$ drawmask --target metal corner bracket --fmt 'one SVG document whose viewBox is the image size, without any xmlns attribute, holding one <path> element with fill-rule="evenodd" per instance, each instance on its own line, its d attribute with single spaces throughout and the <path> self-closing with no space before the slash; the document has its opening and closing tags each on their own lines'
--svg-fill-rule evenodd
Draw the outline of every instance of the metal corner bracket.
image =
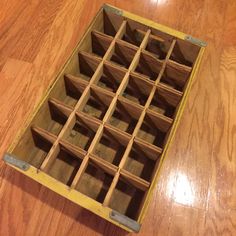
<svg viewBox="0 0 236 236">
<path fill-rule="evenodd" d="M 110 213 L 110 218 L 115 221 L 127 227 L 133 231 L 135 232 L 139 232 L 139 231 L 141 227 L 141 225 L 136 221 L 116 211 L 112 210 Z"/>
<path fill-rule="evenodd" d="M 3 161 L 6 163 L 10 164 L 20 169 L 25 171 L 29 169 L 30 167 L 30 165 L 26 162 L 19 159 L 15 156 L 9 153 L 5 153 L 4 158 L 3 156 Z"/>
<path fill-rule="evenodd" d="M 197 45 L 202 47 L 206 47 L 207 45 L 207 43 L 199 39 L 193 37 L 189 35 L 186 35 L 185 38 L 185 40 Z"/>
</svg>

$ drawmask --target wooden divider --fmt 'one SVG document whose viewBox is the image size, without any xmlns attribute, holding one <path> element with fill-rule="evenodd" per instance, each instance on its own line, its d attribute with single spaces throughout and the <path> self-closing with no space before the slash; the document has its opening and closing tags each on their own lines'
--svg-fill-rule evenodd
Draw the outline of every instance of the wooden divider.
<svg viewBox="0 0 236 236">
<path fill-rule="evenodd" d="M 86 117 L 87 121 L 93 125 L 97 124 L 98 127 L 80 166 L 71 183 L 71 187 L 76 189 L 91 160 L 106 172 L 114 176 L 114 177 L 104 198 L 103 203 L 104 206 L 109 206 L 114 191 L 119 180 L 120 179 L 129 183 L 140 190 L 145 192 L 151 183 L 123 169 L 132 148 L 135 142 L 140 143 L 141 147 L 152 153 L 151 160 L 160 154 L 162 149 L 154 146 L 139 138 L 138 133 L 147 114 L 153 114 L 154 118 L 160 116 L 152 111 L 148 110 L 160 80 L 166 68 L 170 56 L 175 44 L 174 39 L 164 61 L 160 61 L 151 53 L 144 50 L 150 37 L 151 38 L 162 42 L 161 38 L 153 36 L 150 29 L 145 32 L 141 30 L 137 31 L 143 35 L 143 39 L 139 47 L 128 42 L 121 40 L 126 31 L 127 24 L 124 20 L 114 38 L 93 30 L 91 35 L 96 38 L 97 44 L 99 40 L 99 47 L 92 42 L 91 55 L 82 51 L 78 53 L 87 58 L 93 69 L 94 73 L 90 80 L 85 81 L 80 80 L 80 76 L 76 76 L 69 74 L 65 74 L 65 80 L 75 89 L 85 88 L 78 102 L 74 108 L 64 105 L 55 99 L 50 99 L 50 102 L 60 107 L 62 112 L 67 114 L 69 117 L 66 123 L 54 142 L 53 146 L 41 166 L 41 171 L 48 171 L 51 165 L 56 157 L 55 153 L 58 153 L 58 146 L 61 145 L 77 156 L 84 152 L 78 148 L 62 140 L 66 133 L 77 122 L 75 116 L 82 116 Z M 125 150 L 117 166 L 96 155 L 95 149 L 104 134 L 105 129 L 117 133 L 116 138 L 112 136 L 117 142 L 121 142 L 123 136 L 127 141 L 125 146 Z M 119 103 L 126 107 L 122 110 L 128 117 L 132 116 L 136 116 L 136 122 L 133 129 L 129 134 L 109 124 L 109 121 Z M 101 117 L 91 117 L 90 114 L 86 114 L 85 108 L 91 96 L 94 96 L 93 101 L 100 104 L 107 112 Z M 117 88 L 106 90 L 107 86 L 98 87 L 100 79 L 104 73 L 104 68 L 110 71 L 107 80 L 111 78 Z M 145 69 L 156 68 L 149 80 L 147 73 L 142 74 L 137 68 L 142 66 L 144 56 L 145 63 L 149 63 Z M 160 127 L 165 123 L 169 124 L 166 129 L 171 125 L 172 120 L 166 117 L 161 117 Z M 97 56 L 103 56 L 99 64 L 96 69 Z M 98 48 L 102 47 L 106 52 L 98 54 L 102 50 Z M 129 93 L 133 94 L 137 97 L 130 97 Z M 103 78 L 104 82 L 110 82 Z M 167 88 L 167 94 L 170 89 Z M 154 161 L 158 164 L 158 160 Z"/>
<path fill-rule="evenodd" d="M 69 187 L 80 191 L 107 206 L 135 219 L 137 219 L 154 174 L 158 167 L 161 154 L 170 131 L 187 82 L 189 77 L 194 56 L 190 55 L 191 62 L 187 62 L 181 54 L 179 48 L 183 45 L 173 37 L 168 37 L 136 22 L 128 20 L 114 14 L 103 12 L 104 25 L 102 27 L 95 22 L 96 27 L 92 28 L 84 37 L 79 50 L 63 76 L 58 82 L 52 94 L 43 106 L 40 113 L 32 123 L 31 131 L 34 135 L 34 144 L 40 138 L 38 146 L 43 148 L 43 152 L 38 154 L 40 160 L 31 162 L 36 163 L 36 167 L 64 183 Z M 130 196 L 135 199 L 134 208 L 130 209 Z M 67 174 L 63 176 L 62 163 L 68 163 L 65 166 Z M 102 21 L 101 15 L 97 20 Z M 122 192 L 123 199 L 115 199 L 121 197 Z"/>
</svg>

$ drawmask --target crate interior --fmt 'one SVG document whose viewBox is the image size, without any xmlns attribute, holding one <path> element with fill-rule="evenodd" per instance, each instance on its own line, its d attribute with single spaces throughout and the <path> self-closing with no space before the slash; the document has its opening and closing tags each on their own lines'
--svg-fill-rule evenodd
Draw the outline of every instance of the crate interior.
<svg viewBox="0 0 236 236">
<path fill-rule="evenodd" d="M 111 114 L 110 118 L 108 119 L 107 123 L 120 130 L 126 132 L 130 134 L 132 134 L 137 124 L 139 118 L 142 112 L 142 109 L 141 109 L 128 101 L 127 101 L 123 99 L 119 99 L 121 100 L 117 100 L 117 102 L 114 108 L 114 110 Z"/>
<path fill-rule="evenodd" d="M 188 82 L 193 67 L 199 52 L 200 47 L 134 21 L 104 10 L 95 19 L 54 85 L 24 134 L 20 139 L 13 151 L 14 155 L 44 172 L 65 185 L 76 190 L 100 203 L 137 221 L 146 196 L 158 168 L 162 152 L 165 146 Z"/>
</svg>

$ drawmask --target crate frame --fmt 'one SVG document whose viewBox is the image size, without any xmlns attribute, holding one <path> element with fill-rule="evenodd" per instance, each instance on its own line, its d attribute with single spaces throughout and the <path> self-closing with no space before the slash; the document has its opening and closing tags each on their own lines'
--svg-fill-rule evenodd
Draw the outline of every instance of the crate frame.
<svg viewBox="0 0 236 236">
<path fill-rule="evenodd" d="M 9 165 L 18 171 L 47 187 L 60 195 L 85 208 L 94 213 L 129 232 L 137 232 L 139 231 L 145 215 L 152 198 L 153 192 L 158 181 L 161 166 L 167 154 L 170 145 L 172 141 L 182 114 L 188 97 L 191 86 L 199 68 L 206 45 L 206 43 L 191 36 L 154 22 L 131 13 L 107 4 L 105 4 L 99 11 L 88 28 L 84 35 L 63 67 L 58 75 L 44 95 L 33 113 L 28 118 L 23 128 L 19 132 L 4 156 L 3 160 Z M 139 23 L 165 33 L 174 37 L 175 43 L 177 39 L 188 41 L 196 45 L 200 48 L 189 77 L 180 102 L 178 106 L 178 110 L 173 120 L 172 127 L 169 132 L 163 149 L 160 155 L 159 163 L 145 195 L 145 201 L 144 201 L 138 217 L 136 220 L 130 218 L 122 214 L 95 200 L 83 194 L 53 178 L 44 172 L 26 162 L 18 159 L 13 153 L 14 150 L 21 138 L 29 127 L 32 121 L 42 106 L 48 98 L 51 92 L 58 81 L 65 73 L 65 69 L 69 64 L 73 57 L 77 54 L 78 50 L 87 34 L 91 31 L 91 27 L 99 16 L 104 10 L 111 13 Z M 119 34 L 125 29 L 120 28 L 120 30 L 110 43 L 116 44 L 117 42 L 123 44 L 118 39 L 115 43 L 114 39 L 117 39 Z M 99 126 L 100 125 L 99 121 L 94 118 L 94 125 L 98 125 L 98 131 L 99 135 L 102 135 L 102 130 Z M 139 178 L 135 184 L 141 184 L 142 188 L 148 185 L 146 182 L 142 183 Z M 114 179 L 112 183 L 115 186 L 118 180 L 119 176 L 114 175 Z M 109 193 L 106 197 L 105 202 L 109 200 L 111 196 Z M 129 178 L 129 174 L 124 171 L 123 175 Z M 143 37 L 150 37 L 150 29 L 147 34 Z M 81 82 L 81 86 L 87 86 L 86 82 Z M 56 137 L 48 135 L 55 142 Z M 174 45 L 170 45 L 173 51 Z M 142 53 L 137 47 L 135 54 L 138 50 Z M 76 180 L 72 185 L 76 185 Z M 73 112 L 68 110 L 64 112 Z M 109 96 L 109 92 L 107 92 L 107 96 Z M 105 117 L 105 119 L 109 119 L 109 117 Z M 108 129 L 112 129 L 109 125 Z M 86 54 L 81 56 L 87 56 Z M 132 106 L 136 106 L 133 103 Z"/>
</svg>

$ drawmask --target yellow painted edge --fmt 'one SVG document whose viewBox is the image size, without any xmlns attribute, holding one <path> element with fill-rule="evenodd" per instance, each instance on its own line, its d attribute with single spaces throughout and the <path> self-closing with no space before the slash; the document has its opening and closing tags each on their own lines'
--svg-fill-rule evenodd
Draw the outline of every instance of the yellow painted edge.
<svg viewBox="0 0 236 236">
<path fill-rule="evenodd" d="M 199 54 L 196 60 L 196 62 L 191 73 L 187 86 L 182 99 L 174 122 L 169 136 L 167 140 L 167 142 L 163 151 L 158 168 L 147 194 L 146 199 L 144 202 L 144 204 L 139 216 L 138 221 L 141 224 L 143 221 L 147 210 L 152 198 L 153 193 L 154 189 L 155 191 L 156 185 L 160 176 L 160 170 L 167 155 L 171 142 L 173 142 L 175 134 L 185 107 L 194 78 L 196 78 L 196 74 L 200 65 L 200 63 L 202 60 L 203 55 L 205 48 L 206 47 L 201 47 Z"/>
<path fill-rule="evenodd" d="M 184 39 L 187 34 L 184 33 L 173 29 L 169 27 L 163 25 L 137 15 L 121 9 L 113 6 L 109 4 L 105 4 L 105 5 L 117 10 L 120 10 L 118 11 L 122 12 L 122 16 L 138 22 L 140 23 L 148 26 L 161 31 L 165 33 L 169 34 L 176 37 L 180 39 Z"/>
<path fill-rule="evenodd" d="M 100 203 L 93 199 L 73 189 L 71 189 L 66 185 L 58 181 L 45 173 L 30 165 L 29 169 L 25 171 L 18 168 L 8 163 L 6 164 L 10 166 L 18 171 L 50 189 L 60 195 L 64 197 L 82 207 L 92 212 L 110 222 L 116 225 L 129 232 L 133 232 L 132 230 L 117 222 L 112 220 L 109 216 L 112 209 L 109 208 L 104 206 Z"/>
</svg>

